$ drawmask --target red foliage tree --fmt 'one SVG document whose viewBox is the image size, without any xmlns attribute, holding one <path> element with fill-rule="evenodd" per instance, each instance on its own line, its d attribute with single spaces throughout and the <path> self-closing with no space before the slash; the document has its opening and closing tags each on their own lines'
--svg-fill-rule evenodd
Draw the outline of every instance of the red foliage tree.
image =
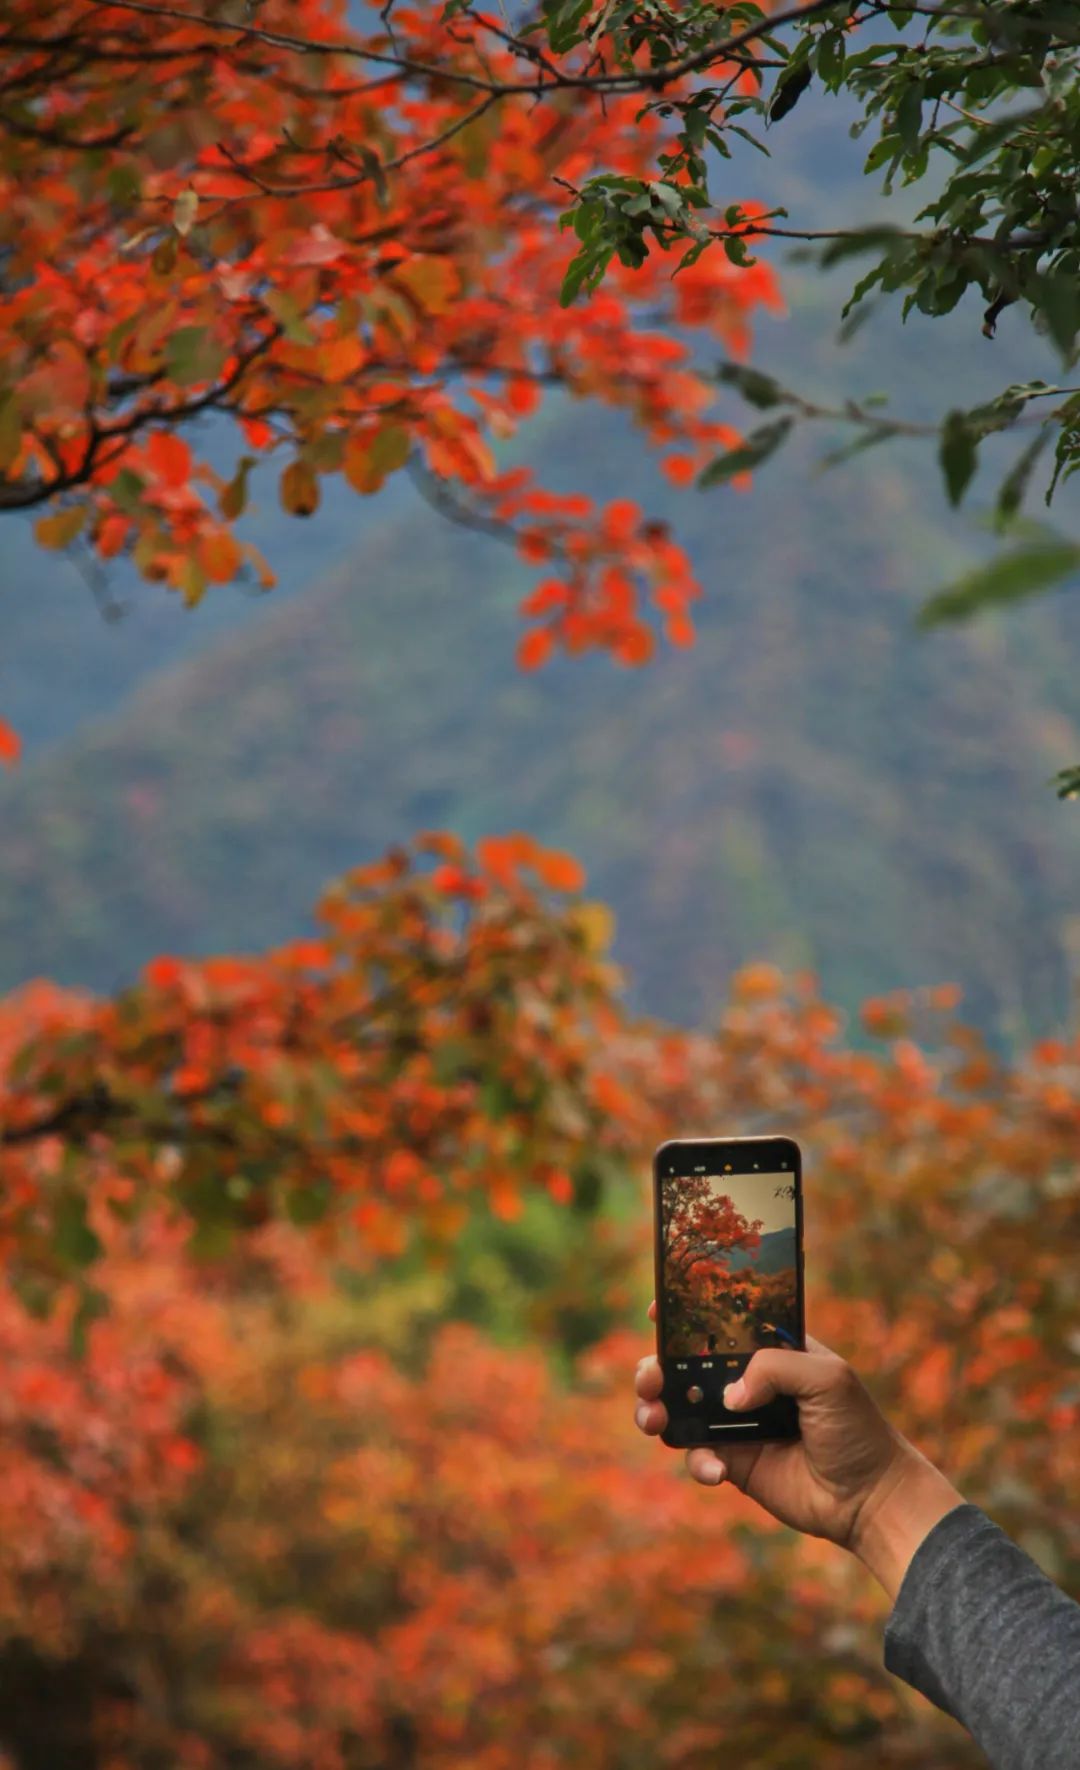
<svg viewBox="0 0 1080 1770">
<path fill-rule="evenodd" d="M 525 884 L 520 841 L 473 858 L 435 843 L 434 866 L 402 854 L 329 900 L 356 942 L 307 976 L 295 953 L 247 961 L 235 1001 L 210 965 L 160 965 L 138 991 L 102 1004 L 43 990 L 31 1001 L 40 1031 L 24 1043 L 25 1000 L 8 1004 L 4 1066 L 5 1257 L 25 1299 L 54 1304 L 38 1319 L 12 1294 L 0 1309 L 5 1382 L 0 1429 L 0 1691 L 8 1691 L 0 1735 L 21 1765 L 71 1763 L 103 1770 L 433 1764 L 507 1770 L 511 1763 L 611 1765 L 646 1755 L 703 1770 L 722 1749 L 753 1762 L 973 1766 L 974 1746 L 888 1679 L 881 1666 L 882 1599 L 853 1562 L 773 1526 L 736 1494 L 709 1494 L 678 1478 L 680 1463 L 633 1432 L 627 1386 L 651 1286 L 646 1156 L 654 1142 L 686 1122 L 751 1132 L 767 1121 L 798 1136 L 806 1151 L 808 1325 L 855 1361 L 894 1421 L 1073 1591 L 1080 1591 L 1073 1438 L 1080 1419 L 1068 1255 L 1079 1225 L 1080 1039 L 1045 1040 L 1011 1065 L 943 1013 L 955 1004 L 948 990 L 867 1005 L 880 1050 L 853 1050 L 808 975 L 785 984 L 764 965 L 740 972 L 714 1033 L 691 1034 L 627 1016 L 602 951 L 605 918 L 545 892 L 581 880 L 567 860 L 530 851 L 540 890 Z M 571 1209 L 586 1153 L 635 1176 L 620 1262 L 606 1264 L 612 1307 L 628 1324 L 579 1354 L 570 1385 L 555 1382 L 545 1347 L 498 1348 L 399 1284 L 391 1247 L 433 1247 L 424 1189 L 386 1190 L 388 1156 L 413 1149 L 426 1172 L 433 1126 L 463 1212 L 521 1196 L 566 1213 L 568 1248 L 600 1227 Z M 291 1223 L 287 1204 L 326 1166 L 334 1188 L 321 1222 Z M 351 1086 L 364 1113 L 368 1073 L 394 1110 L 361 1127 L 341 1121 Z M 249 1055 L 238 1079 L 208 1043 L 208 1029 Z M 236 1154 L 211 1192 L 206 1148 Z M 455 994 L 440 992 L 440 965 L 454 959 Z M 109 1310 L 85 1309 L 80 1273 Z M 466 1026 L 481 1000 L 494 1019 Z M 81 1358 L 69 1345 L 81 1312 Z"/>
<path fill-rule="evenodd" d="M 283 507 L 301 518 L 317 511 L 323 476 L 337 473 L 366 495 L 409 464 L 435 500 L 465 501 L 471 521 L 515 535 L 521 555 L 546 573 L 525 604 L 520 662 L 535 667 L 556 647 L 606 646 L 625 664 L 643 663 L 655 640 L 642 606 L 650 601 L 672 643 L 689 643 L 695 584 L 683 551 L 633 504 L 545 492 L 526 470 L 500 471 L 490 444 L 512 434 L 552 386 L 619 407 L 665 455 L 666 471 L 681 482 L 735 434 L 710 411 L 714 392 L 671 327 L 699 328 L 742 350 L 752 310 L 778 298 L 765 266 L 737 269 L 718 251 L 673 278 L 668 257 L 622 266 L 595 300 L 561 308 L 557 292 L 576 242 L 556 226 L 567 190 L 599 164 L 628 176 L 648 173 L 667 126 L 635 98 L 568 82 L 540 104 L 495 17 L 452 17 L 453 7 L 395 5 L 360 23 L 336 0 L 263 0 L 247 15 L 218 0 L 194 10 L 145 0 L 61 0 L 44 15 L 35 0 L 12 0 L 0 38 L 6 64 L 0 106 L 0 186 L 6 293 L 0 316 L 0 509 L 44 509 L 36 533 L 46 547 L 86 542 L 99 558 L 129 552 L 141 572 L 197 603 L 210 585 L 269 569 L 235 533 L 255 461 L 275 459 Z M 219 474 L 200 453 L 198 419 L 214 412 L 230 427 L 234 467 Z"/>
<path fill-rule="evenodd" d="M 665 1290 L 666 1351 L 671 1355 L 700 1354 L 709 1350 L 708 1335 L 718 1333 L 727 1318 L 755 1316 L 760 1302 L 760 1279 L 752 1264 L 733 1268 L 729 1256 L 736 1251 L 751 1255 L 760 1247 L 760 1221 L 749 1222 L 713 1177 L 695 1176 L 663 1179 L 663 1266 Z"/>
</svg>

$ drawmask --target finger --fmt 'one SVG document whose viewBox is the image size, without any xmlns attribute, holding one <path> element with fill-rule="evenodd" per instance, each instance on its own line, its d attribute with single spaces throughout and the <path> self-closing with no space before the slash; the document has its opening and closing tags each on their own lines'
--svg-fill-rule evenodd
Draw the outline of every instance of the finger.
<svg viewBox="0 0 1080 1770">
<path fill-rule="evenodd" d="M 658 1360 L 654 1354 L 640 1359 L 635 1376 L 635 1389 L 640 1399 L 647 1402 L 655 1401 L 661 1394 L 664 1380 L 663 1373 Z"/>
<path fill-rule="evenodd" d="M 724 1460 L 729 1483 L 745 1491 L 756 1464 L 764 1451 L 768 1449 L 783 1448 L 759 1443 L 750 1443 L 738 1444 L 733 1443 L 725 1446 Z"/>
<path fill-rule="evenodd" d="M 657 1306 L 655 1298 L 649 1305 L 647 1313 L 650 1320 L 655 1322 Z"/>
<path fill-rule="evenodd" d="M 780 1394 L 805 1399 L 824 1394 L 835 1388 L 841 1375 L 847 1368 L 843 1360 L 829 1352 L 765 1349 L 754 1353 L 740 1379 L 724 1388 L 724 1405 L 733 1410 L 766 1405 Z"/>
<path fill-rule="evenodd" d="M 697 1447 L 688 1451 L 686 1458 L 686 1466 L 693 1479 L 703 1485 L 714 1487 L 719 1485 L 726 1479 L 727 1471 L 724 1464 L 711 1447 Z"/>
<path fill-rule="evenodd" d="M 825 1353 L 835 1356 L 839 1356 L 833 1349 L 811 1335 L 806 1333 L 805 1338 L 805 1342 L 807 1350 L 817 1353 Z"/>
<path fill-rule="evenodd" d="M 658 1401 L 650 1402 L 639 1401 L 635 1411 L 635 1423 L 641 1431 L 647 1435 L 654 1436 L 662 1433 L 668 1422 L 667 1410 L 663 1403 Z"/>
</svg>

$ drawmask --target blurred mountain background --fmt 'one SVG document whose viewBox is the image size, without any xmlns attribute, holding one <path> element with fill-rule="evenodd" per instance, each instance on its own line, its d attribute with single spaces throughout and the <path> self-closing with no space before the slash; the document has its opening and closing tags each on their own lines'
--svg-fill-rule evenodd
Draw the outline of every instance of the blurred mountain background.
<svg viewBox="0 0 1080 1770">
<path fill-rule="evenodd" d="M 513 668 L 519 601 L 537 578 L 507 546 L 446 522 L 404 482 L 367 501 L 342 488 L 306 523 L 277 510 L 274 472 L 253 475 L 256 508 L 242 527 L 276 566 L 281 586 L 268 595 L 215 590 L 195 612 L 119 570 L 104 589 L 34 546 L 29 524 L 7 519 L 0 585 L 7 643 L 0 665 L 0 708 L 27 743 L 22 767 L 0 783 L 0 988 L 40 974 L 105 990 L 124 984 L 151 954 L 254 950 L 307 931 L 312 903 L 330 876 L 424 827 L 451 826 L 468 838 L 517 827 L 576 853 L 617 917 L 616 949 L 634 1006 L 688 1024 L 708 1023 L 724 999 L 729 972 L 752 957 L 817 970 L 826 995 L 847 1009 L 889 988 L 958 981 L 963 1010 L 997 1045 L 1042 1034 L 1072 1017 L 1080 962 L 1080 806 L 1056 800 L 1047 777 L 1080 756 L 1080 600 L 1062 592 L 961 628 L 919 632 L 913 622 L 921 600 L 997 544 L 978 516 L 997 488 L 990 453 L 961 515 L 945 506 L 932 445 L 886 446 L 824 473 L 819 461 L 840 433 L 799 434 L 745 493 L 673 490 L 647 445 L 620 416 L 561 398 L 500 454 L 529 464 L 555 489 L 635 498 L 689 547 L 704 588 L 697 645 L 630 672 L 601 656 L 559 660 L 529 678 Z M 957 406 L 1057 369 L 1048 351 L 1006 312 L 994 343 L 983 339 L 977 307 L 932 322 L 888 307 L 839 346 L 838 309 L 859 267 L 828 272 L 780 258 L 789 315 L 759 324 L 753 360 L 811 399 L 885 391 L 905 418 L 940 418 L 943 384 Z M 852 225 L 878 209 L 834 103 L 808 101 L 785 123 L 782 159 L 738 165 L 732 193 L 785 204 L 795 226 Z M 224 464 L 230 439 L 209 427 L 205 449 Z"/>
<path fill-rule="evenodd" d="M 761 1234 L 758 1248 L 752 1251 L 741 1248 L 727 1249 L 727 1264 L 731 1270 L 740 1270 L 751 1264 L 761 1274 L 772 1274 L 795 1266 L 797 1256 L 795 1230 L 794 1226 Z"/>
</svg>

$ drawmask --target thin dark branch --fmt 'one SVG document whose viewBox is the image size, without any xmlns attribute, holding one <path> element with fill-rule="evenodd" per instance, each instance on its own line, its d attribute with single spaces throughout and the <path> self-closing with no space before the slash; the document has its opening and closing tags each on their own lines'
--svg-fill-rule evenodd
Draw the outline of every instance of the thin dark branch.
<svg viewBox="0 0 1080 1770">
<path fill-rule="evenodd" d="M 115 456 L 105 456 L 102 452 L 108 444 L 124 439 L 153 424 L 180 425 L 221 404 L 236 387 L 251 366 L 281 335 L 281 328 L 275 324 L 253 347 L 239 355 L 233 369 L 225 379 L 197 398 L 174 405 L 156 404 L 144 407 L 124 418 L 102 425 L 91 419 L 82 460 L 71 470 L 58 472 L 53 479 L 30 486 L 0 485 L 0 510 L 15 510 L 35 507 L 66 491 L 86 483 L 94 472 Z"/>
</svg>

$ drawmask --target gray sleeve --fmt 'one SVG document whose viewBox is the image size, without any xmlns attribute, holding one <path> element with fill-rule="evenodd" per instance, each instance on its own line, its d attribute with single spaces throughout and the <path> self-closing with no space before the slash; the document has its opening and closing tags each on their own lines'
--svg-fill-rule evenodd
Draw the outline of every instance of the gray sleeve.
<svg viewBox="0 0 1080 1770">
<path fill-rule="evenodd" d="M 997 1770 L 1073 1770 L 1080 1761 L 1080 1606 L 1059 1589 L 1017 1545 L 977 1506 L 965 1503 L 953 1509 L 931 1529 L 908 1566 L 885 1630 L 884 1666 L 965 1726 Z"/>
</svg>

